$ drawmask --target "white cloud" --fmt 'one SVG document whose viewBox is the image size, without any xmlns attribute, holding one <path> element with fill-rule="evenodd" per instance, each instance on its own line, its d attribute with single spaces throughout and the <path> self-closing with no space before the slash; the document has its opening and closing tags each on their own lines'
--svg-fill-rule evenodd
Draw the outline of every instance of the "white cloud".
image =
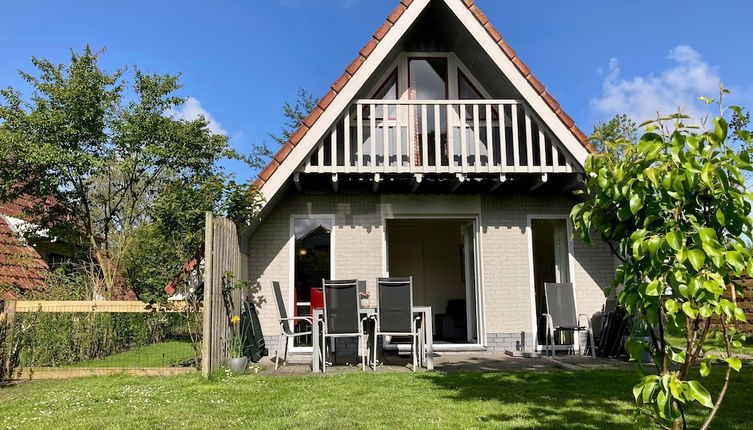
<svg viewBox="0 0 753 430">
<path fill-rule="evenodd" d="M 673 64 L 662 72 L 627 78 L 622 76 L 618 60 L 614 57 L 610 60 L 603 84 L 602 96 L 590 100 L 590 107 L 593 114 L 600 119 L 604 120 L 616 114 L 626 114 L 639 123 L 656 117 L 657 111 L 664 115 L 676 113 L 679 108 L 684 108 L 684 112 L 698 120 L 713 110 L 710 107 L 697 100 L 698 96 L 717 98 L 721 79 L 716 68 L 705 62 L 700 53 L 687 45 L 680 45 L 670 50 L 667 57 Z"/>
<path fill-rule="evenodd" d="M 211 132 L 215 134 L 228 135 L 227 131 L 222 126 L 213 116 L 213 115 L 203 108 L 199 100 L 193 97 L 188 97 L 184 104 L 168 111 L 167 115 L 177 119 L 193 120 L 197 119 L 201 114 L 209 123 L 208 127 Z"/>
</svg>

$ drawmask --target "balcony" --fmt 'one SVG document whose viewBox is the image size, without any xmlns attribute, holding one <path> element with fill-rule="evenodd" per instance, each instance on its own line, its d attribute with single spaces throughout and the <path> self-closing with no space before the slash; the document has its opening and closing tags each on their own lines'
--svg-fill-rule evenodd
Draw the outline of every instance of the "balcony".
<svg viewBox="0 0 753 430">
<path fill-rule="evenodd" d="M 353 173 L 372 174 L 411 173 L 415 174 L 438 173 L 456 174 L 483 173 L 503 174 L 510 173 L 568 173 L 577 171 L 577 164 L 561 144 L 546 130 L 523 102 L 516 100 L 357 100 L 326 134 L 298 171 L 305 173 Z"/>
</svg>

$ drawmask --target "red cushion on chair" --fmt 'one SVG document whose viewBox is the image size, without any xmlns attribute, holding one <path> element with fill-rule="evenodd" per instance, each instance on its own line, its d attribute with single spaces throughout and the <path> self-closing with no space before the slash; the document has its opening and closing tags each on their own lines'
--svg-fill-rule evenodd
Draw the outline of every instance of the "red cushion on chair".
<svg viewBox="0 0 753 430">
<path fill-rule="evenodd" d="M 318 288 L 311 288 L 310 295 L 310 299 L 312 314 L 314 309 L 323 309 L 324 305 L 323 291 Z"/>
</svg>

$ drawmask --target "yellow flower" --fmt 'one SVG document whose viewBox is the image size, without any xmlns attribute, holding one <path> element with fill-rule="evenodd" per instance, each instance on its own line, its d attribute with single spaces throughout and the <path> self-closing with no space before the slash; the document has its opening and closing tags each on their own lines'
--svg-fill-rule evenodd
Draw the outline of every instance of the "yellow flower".
<svg viewBox="0 0 753 430">
<path fill-rule="evenodd" d="M 240 317 L 238 316 L 234 316 L 233 318 L 232 316 L 231 322 L 235 324 L 236 324 L 240 322 Z"/>
</svg>

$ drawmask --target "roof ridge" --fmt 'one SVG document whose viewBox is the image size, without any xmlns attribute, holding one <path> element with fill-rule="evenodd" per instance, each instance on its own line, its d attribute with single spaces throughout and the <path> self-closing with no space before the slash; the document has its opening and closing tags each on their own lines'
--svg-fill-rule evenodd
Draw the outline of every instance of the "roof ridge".
<svg viewBox="0 0 753 430">
<path fill-rule="evenodd" d="M 259 189 L 264 185 L 321 116 L 365 61 L 404 13 L 414 0 L 401 0 L 395 8 L 387 17 L 385 22 L 376 30 L 355 58 L 345 69 L 343 73 L 331 86 L 327 93 L 318 101 L 316 106 L 303 121 L 302 125 L 290 136 L 288 140 L 261 172 L 254 184 Z M 566 114 L 558 103 L 517 55 L 516 51 L 505 42 L 501 34 L 493 25 L 486 16 L 476 5 L 474 0 L 457 0 L 462 2 L 484 28 L 527 81 L 566 127 L 586 150 L 590 152 L 596 152 L 596 148 L 587 140 L 587 136 L 577 127 L 571 117 Z"/>
</svg>

